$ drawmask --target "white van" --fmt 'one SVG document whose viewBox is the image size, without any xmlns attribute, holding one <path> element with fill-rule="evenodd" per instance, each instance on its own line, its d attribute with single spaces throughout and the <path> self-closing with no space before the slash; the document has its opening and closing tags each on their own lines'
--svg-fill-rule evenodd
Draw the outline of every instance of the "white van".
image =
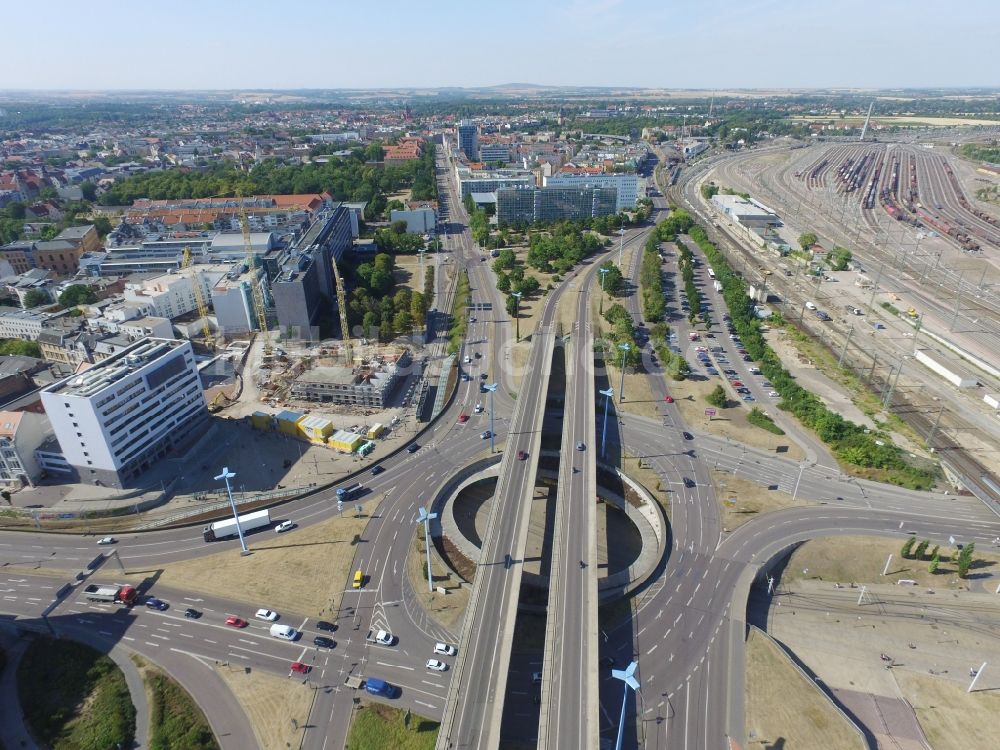
<svg viewBox="0 0 1000 750">
<path fill-rule="evenodd" d="M 297 630 L 289 625 L 273 624 L 270 628 L 270 636 L 278 638 L 293 641 L 297 638 L 299 634 Z"/>
<path fill-rule="evenodd" d="M 807 301 L 806 304 L 806 308 L 810 310 L 816 310 L 817 308 L 815 304 L 811 301 Z"/>
</svg>

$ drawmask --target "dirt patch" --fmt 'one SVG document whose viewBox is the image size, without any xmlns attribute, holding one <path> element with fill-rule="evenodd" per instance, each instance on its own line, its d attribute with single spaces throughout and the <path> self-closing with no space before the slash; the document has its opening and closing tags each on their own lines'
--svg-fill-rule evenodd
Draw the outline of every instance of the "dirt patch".
<svg viewBox="0 0 1000 750">
<path fill-rule="evenodd" d="M 439 623 L 450 630 L 455 630 L 460 624 L 464 616 L 468 602 L 471 586 L 463 586 L 461 580 L 439 556 L 436 549 L 431 549 L 431 567 L 434 592 L 429 592 L 426 575 L 426 559 L 423 526 L 419 525 L 407 561 L 407 571 L 411 587 L 424 611 Z M 439 589 L 444 589 L 445 593 L 441 593 Z"/>
<path fill-rule="evenodd" d="M 814 685 L 804 678 L 774 644 L 758 631 L 752 630 L 746 644 L 746 731 L 748 748 L 866 748 L 863 740 L 840 715 Z"/>
<path fill-rule="evenodd" d="M 290 747 L 299 747 L 314 697 L 314 690 L 300 682 L 255 670 L 249 673 L 244 670 L 231 667 L 219 667 L 215 669 L 231 690 L 248 716 L 259 744 L 262 750 L 286 750 Z"/>
<path fill-rule="evenodd" d="M 717 410 L 714 417 L 707 416 L 704 410 L 711 407 L 705 399 L 721 381 L 716 377 L 703 380 L 686 380 L 671 383 L 670 390 L 685 422 L 695 430 L 724 437 L 738 443 L 765 450 L 774 451 L 780 446 L 788 448 L 783 455 L 790 460 L 796 461 L 804 459 L 804 451 L 786 435 L 775 435 L 751 424 L 746 420 L 750 409 L 742 404 Z M 762 403 L 759 407 L 768 412 L 777 411 L 774 407 Z"/>
<path fill-rule="evenodd" d="M 793 501 L 790 494 L 777 490 L 769 490 L 752 481 L 735 477 L 731 474 L 717 470 L 711 470 L 710 474 L 715 490 L 721 512 L 724 528 L 730 531 L 743 524 L 760 514 L 795 506 L 815 505 L 798 497 Z"/>
<path fill-rule="evenodd" d="M 357 518 L 346 512 L 343 518 L 338 517 L 282 535 L 276 535 L 267 531 L 247 538 L 252 555 L 242 557 L 235 548 L 236 542 L 223 542 L 229 548 L 214 555 L 164 566 L 159 582 L 182 590 L 207 593 L 241 601 L 256 602 L 279 611 L 283 609 L 314 616 L 325 616 L 337 610 L 357 545 L 367 523 L 367 517 Z M 135 575 L 141 571 L 128 571 Z"/>
<path fill-rule="evenodd" d="M 918 586 L 950 590 L 964 590 L 980 578 L 959 579 L 951 559 L 957 552 L 953 547 L 941 547 L 938 573 L 929 573 L 930 557 L 935 545 L 930 545 L 923 560 L 905 559 L 900 556 L 903 539 L 846 536 L 811 540 L 795 550 L 782 576 L 783 581 L 821 578 L 825 581 L 894 584 L 900 580 L 914 580 Z M 974 555 L 973 576 L 991 577 L 1000 574 L 1000 555 L 981 552 L 977 549 Z M 893 556 L 887 575 L 881 576 L 889 555 Z"/>
<path fill-rule="evenodd" d="M 996 747 L 997 741 L 996 727 L 991 722 L 983 721 L 983 717 L 996 716 L 1000 710 L 1000 695 L 993 691 L 977 690 L 970 694 L 966 692 L 966 687 L 946 679 L 897 669 L 894 674 L 904 696 L 914 709 L 918 720 L 931 746 L 936 750 L 966 750 L 970 748 Z"/>
</svg>

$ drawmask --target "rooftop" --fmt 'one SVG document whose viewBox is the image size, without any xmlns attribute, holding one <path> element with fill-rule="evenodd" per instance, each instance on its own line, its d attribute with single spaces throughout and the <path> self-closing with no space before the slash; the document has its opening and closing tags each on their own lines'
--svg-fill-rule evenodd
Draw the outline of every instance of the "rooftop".
<svg viewBox="0 0 1000 750">
<path fill-rule="evenodd" d="M 171 340 L 150 338 L 141 340 L 131 347 L 91 366 L 86 372 L 76 375 L 47 387 L 45 391 L 70 396 L 89 398 L 141 368 L 150 364 L 176 349 L 185 346 L 188 342 Z"/>
</svg>

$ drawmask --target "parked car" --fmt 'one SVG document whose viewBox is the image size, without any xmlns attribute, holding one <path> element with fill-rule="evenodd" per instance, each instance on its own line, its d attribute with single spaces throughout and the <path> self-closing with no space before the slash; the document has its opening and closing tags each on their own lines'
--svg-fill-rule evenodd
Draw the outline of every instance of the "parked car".
<svg viewBox="0 0 1000 750">
<path fill-rule="evenodd" d="M 248 625 L 247 621 L 241 618 L 234 616 L 228 616 L 225 622 L 226 625 L 236 628 L 244 628 Z"/>
<path fill-rule="evenodd" d="M 264 608 L 256 610 L 255 618 L 266 621 L 273 622 L 279 619 L 279 615 L 277 612 Z"/>
</svg>

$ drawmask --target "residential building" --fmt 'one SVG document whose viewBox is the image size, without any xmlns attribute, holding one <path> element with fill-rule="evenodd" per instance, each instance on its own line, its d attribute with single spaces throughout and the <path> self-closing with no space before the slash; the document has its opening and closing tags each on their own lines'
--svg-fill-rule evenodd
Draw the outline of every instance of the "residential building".
<svg viewBox="0 0 1000 750">
<path fill-rule="evenodd" d="M 639 176 L 634 173 L 625 173 L 603 172 L 590 169 L 581 169 L 570 171 L 564 170 L 544 179 L 544 186 L 549 187 L 580 187 L 613 188 L 617 189 L 616 212 L 634 208 L 639 196 Z"/>
<path fill-rule="evenodd" d="M 510 188 L 497 190 L 497 222 L 501 225 L 521 224 L 590 218 L 616 213 L 617 193 L 614 187 L 546 187 L 542 188 Z"/>
<path fill-rule="evenodd" d="M 340 367 L 315 367 L 300 374 L 293 382 L 291 388 L 291 398 L 315 402 L 358 406 L 381 409 L 386 406 L 393 390 L 405 375 L 404 369 L 411 363 L 410 350 L 393 348 L 382 353 L 369 362 L 352 368 Z"/>
<path fill-rule="evenodd" d="M 209 418 L 190 342 L 145 338 L 82 372 L 46 387 L 40 394 L 66 462 L 71 467 L 75 481 L 121 488 L 136 485 L 139 477 L 155 463 L 203 433 Z"/>
<path fill-rule="evenodd" d="M 37 339 L 43 358 L 48 362 L 65 366 L 64 370 L 75 370 L 80 364 L 94 362 L 94 349 L 97 343 L 104 335 L 93 332 L 52 327 L 42 330 Z"/>
<path fill-rule="evenodd" d="M 478 128 L 476 124 L 464 119 L 458 126 L 457 131 L 459 149 L 464 152 L 466 158 L 472 161 L 479 161 L 478 132 Z"/>
<path fill-rule="evenodd" d="M 25 273 L 34 267 L 34 255 L 36 242 L 32 240 L 21 240 L 0 246 L 0 259 L 7 261 L 11 267 L 11 273 L 16 274 L 21 274 Z"/>
<path fill-rule="evenodd" d="M 16 355 L 0 356 L 0 403 L 6 403 L 23 395 L 38 387 L 33 376 L 39 373 L 44 373 L 49 366 L 44 360 L 26 356 Z"/>
<path fill-rule="evenodd" d="M 40 477 L 42 470 L 34 453 L 52 434 L 52 428 L 46 415 L 25 411 L 0 411 L 0 485 L 20 487 L 26 485 L 33 485 Z"/>
<path fill-rule="evenodd" d="M 97 251 L 101 248 L 101 244 L 97 230 L 95 225 L 85 225 L 81 226 L 75 226 L 66 228 L 55 237 L 54 240 L 68 242 L 81 248 L 83 252 L 92 252 Z"/>
<path fill-rule="evenodd" d="M 21 306 L 27 308 L 27 295 L 36 290 L 44 293 L 48 299 L 40 304 L 48 304 L 56 298 L 55 282 L 50 271 L 42 268 L 32 268 L 25 273 L 1 279 L 0 283 L 7 295 L 16 296 Z M 36 302 L 34 306 L 39 306 Z"/>
<path fill-rule="evenodd" d="M 43 328 L 43 324 L 51 318 L 51 314 L 28 310 L 23 310 L 7 307 L 0 307 L 0 338 L 7 339 L 22 339 L 33 341 L 37 339 Z"/>
<path fill-rule="evenodd" d="M 79 268 L 79 261 L 84 252 L 82 245 L 63 239 L 56 239 L 49 241 L 39 241 L 34 243 L 33 254 L 33 264 L 36 268 L 45 269 L 64 276 L 75 274 Z"/>
<path fill-rule="evenodd" d="M 193 266 L 181 271 L 164 274 L 136 282 L 126 283 L 124 297 L 126 302 L 144 306 L 152 316 L 171 319 L 179 317 L 197 309 L 193 283 L 200 283 L 202 290 L 202 299 L 208 301 L 211 297 L 211 289 L 215 282 L 225 274 L 226 269 L 216 266 L 209 267 Z"/>
</svg>

